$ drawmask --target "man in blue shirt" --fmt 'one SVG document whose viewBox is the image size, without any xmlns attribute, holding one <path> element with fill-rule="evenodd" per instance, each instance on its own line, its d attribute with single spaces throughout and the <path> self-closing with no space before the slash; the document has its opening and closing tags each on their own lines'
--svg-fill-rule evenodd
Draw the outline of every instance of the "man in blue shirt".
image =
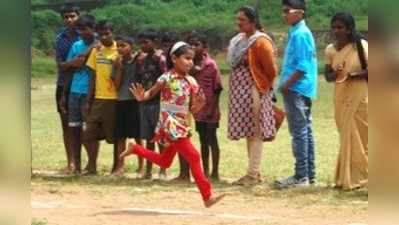
<svg viewBox="0 0 399 225">
<path fill-rule="evenodd" d="M 59 113 L 62 127 L 64 147 L 65 147 L 67 158 L 67 167 L 66 172 L 71 172 L 73 165 L 71 161 L 73 157 L 69 141 L 68 120 L 66 111 L 61 109 L 61 105 L 62 99 L 66 97 L 63 95 L 65 90 L 68 86 L 67 77 L 70 76 L 72 68 L 68 65 L 65 64 L 67 57 L 69 51 L 73 43 L 78 40 L 78 35 L 75 29 L 75 23 L 78 18 L 79 14 L 79 9 L 71 5 L 66 5 L 62 7 L 60 14 L 63 21 L 64 27 L 61 32 L 57 36 L 55 42 L 56 61 L 58 69 L 58 75 L 56 85 L 56 105 L 58 113 Z"/>
<path fill-rule="evenodd" d="M 69 51 L 66 64 L 68 64 L 75 69 L 71 83 L 70 88 L 68 102 L 68 117 L 70 133 L 70 141 L 73 154 L 73 157 L 71 161 L 76 172 L 81 172 L 81 151 L 82 141 L 81 137 L 82 133 L 82 128 L 85 124 L 87 96 L 89 88 L 89 83 L 92 71 L 85 65 L 86 58 L 88 54 L 95 42 L 95 18 L 90 15 L 83 15 L 77 20 L 76 25 L 77 30 L 81 39 L 73 44 Z"/>
<path fill-rule="evenodd" d="M 289 130 L 292 137 L 292 145 L 294 156 L 296 160 L 295 167 L 295 175 L 284 179 L 278 180 L 275 183 L 278 188 L 285 188 L 301 186 L 307 186 L 311 183 L 315 183 L 315 168 L 314 145 L 314 139 L 312 129 L 311 109 L 312 103 L 312 99 L 316 99 L 317 89 L 317 63 L 315 42 L 312 33 L 306 25 L 304 18 L 306 7 L 304 0 L 283 0 L 283 13 L 286 23 L 292 27 L 289 30 L 288 37 L 280 79 L 278 84 L 280 92 L 282 92 L 284 101 L 284 106 L 286 111 Z"/>
</svg>

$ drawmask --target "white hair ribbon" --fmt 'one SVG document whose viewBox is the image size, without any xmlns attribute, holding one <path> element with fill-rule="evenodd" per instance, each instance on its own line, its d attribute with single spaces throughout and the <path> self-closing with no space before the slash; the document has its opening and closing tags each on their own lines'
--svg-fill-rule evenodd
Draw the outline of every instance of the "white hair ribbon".
<svg viewBox="0 0 399 225">
<path fill-rule="evenodd" d="M 174 53 L 175 52 L 180 48 L 184 46 L 189 45 L 185 42 L 180 41 L 180 42 L 175 43 L 172 48 L 170 52 L 170 56 L 172 56 Z"/>
</svg>

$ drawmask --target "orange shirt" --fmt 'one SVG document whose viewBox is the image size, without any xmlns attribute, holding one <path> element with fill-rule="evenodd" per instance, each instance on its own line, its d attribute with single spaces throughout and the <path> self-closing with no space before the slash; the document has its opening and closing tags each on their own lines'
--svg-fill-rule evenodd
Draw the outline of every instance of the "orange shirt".
<svg viewBox="0 0 399 225">
<path fill-rule="evenodd" d="M 271 41 L 264 37 L 259 37 L 255 42 L 248 50 L 248 58 L 250 70 L 253 78 L 255 82 L 257 88 L 260 93 L 264 94 L 272 88 L 273 83 L 278 71 L 277 70 L 276 58 L 274 52 L 274 47 Z"/>
</svg>

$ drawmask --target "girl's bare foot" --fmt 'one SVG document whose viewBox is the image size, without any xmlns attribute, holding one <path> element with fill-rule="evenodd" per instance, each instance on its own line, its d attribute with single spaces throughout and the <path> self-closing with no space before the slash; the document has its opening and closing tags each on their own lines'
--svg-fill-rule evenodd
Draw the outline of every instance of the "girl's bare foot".
<svg viewBox="0 0 399 225">
<path fill-rule="evenodd" d="M 119 157 L 122 160 L 126 157 L 130 155 L 134 154 L 135 151 L 134 150 L 136 146 L 134 144 L 130 143 L 129 144 L 124 152 L 123 151 Z"/>
<path fill-rule="evenodd" d="M 123 151 L 119 157 L 121 160 L 128 156 L 133 154 L 133 152 L 131 147 L 129 144 L 129 148 L 127 148 L 124 152 Z"/>
<path fill-rule="evenodd" d="M 204 202 L 205 207 L 208 208 L 212 207 L 214 205 L 222 200 L 226 195 L 224 194 L 214 197 L 212 197 L 208 200 Z"/>
</svg>

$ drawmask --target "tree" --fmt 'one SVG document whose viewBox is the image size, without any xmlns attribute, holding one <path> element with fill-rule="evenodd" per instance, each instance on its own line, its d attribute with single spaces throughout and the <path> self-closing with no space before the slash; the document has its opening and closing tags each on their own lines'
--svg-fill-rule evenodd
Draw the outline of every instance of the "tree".
<svg viewBox="0 0 399 225">
<path fill-rule="evenodd" d="M 261 0 L 256 0 L 255 8 L 258 13 L 260 12 L 260 6 L 261 8 L 260 1 Z"/>
</svg>

